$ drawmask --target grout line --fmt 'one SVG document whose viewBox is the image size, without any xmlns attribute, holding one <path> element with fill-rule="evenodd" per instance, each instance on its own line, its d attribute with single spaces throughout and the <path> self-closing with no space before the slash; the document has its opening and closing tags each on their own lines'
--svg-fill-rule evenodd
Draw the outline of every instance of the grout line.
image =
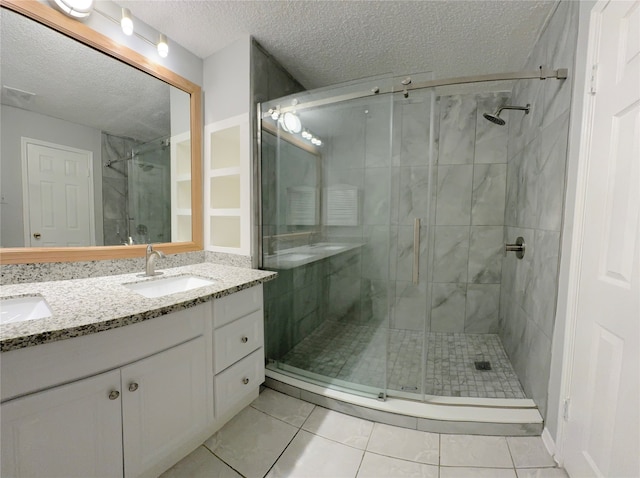
<svg viewBox="0 0 640 478">
<path fill-rule="evenodd" d="M 396 456 L 388 455 L 381 453 L 368 450 L 364 450 L 368 453 L 377 455 L 398 460 L 421 465 L 425 465 L 434 467 L 438 467 L 441 466 L 437 464 L 421 462 L 404 458 L 403 458 Z"/>
<path fill-rule="evenodd" d="M 202 444 L 202 446 L 214 456 L 227 466 L 234 471 L 239 475 L 244 478 L 248 478 L 246 476 L 241 473 L 236 469 L 219 456 L 215 454 L 215 452 L 208 448 L 206 445 Z"/>
<path fill-rule="evenodd" d="M 289 441 L 285 447 L 282 451 L 274 461 L 263 476 L 264 477 L 266 477 L 291 444 L 296 437 L 297 437 L 301 430 L 301 428 L 299 428 L 292 438 Z"/>
</svg>

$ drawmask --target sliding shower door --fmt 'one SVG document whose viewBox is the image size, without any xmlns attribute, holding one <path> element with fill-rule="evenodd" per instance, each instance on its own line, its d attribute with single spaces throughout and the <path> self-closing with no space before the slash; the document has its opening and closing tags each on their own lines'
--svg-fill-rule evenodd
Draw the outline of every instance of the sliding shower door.
<svg viewBox="0 0 640 478">
<path fill-rule="evenodd" d="M 390 87 L 390 78 L 377 79 L 298 94 L 262 105 L 261 149 L 262 225 L 262 267 L 279 272 L 278 279 L 265 284 L 265 319 L 268 368 L 325 386 L 347 390 L 367 396 L 385 397 L 387 389 L 388 351 L 390 312 L 395 291 L 395 272 L 391 270 L 391 254 L 395 255 L 397 238 L 391 227 L 391 202 L 393 174 L 392 139 L 393 95 L 359 97 L 361 93 Z"/>
<path fill-rule="evenodd" d="M 432 269 L 429 265 L 432 251 L 434 214 L 433 161 L 433 138 L 436 125 L 433 116 L 434 91 L 430 89 L 411 91 L 407 98 L 401 94 L 394 94 L 393 147 L 391 213 L 391 309 L 388 354 L 388 395 L 420 400 L 424 397 L 428 346 L 430 286 Z M 412 77 L 413 82 L 432 80 L 431 73 Z M 402 83 L 398 79 L 395 84 Z"/>
</svg>

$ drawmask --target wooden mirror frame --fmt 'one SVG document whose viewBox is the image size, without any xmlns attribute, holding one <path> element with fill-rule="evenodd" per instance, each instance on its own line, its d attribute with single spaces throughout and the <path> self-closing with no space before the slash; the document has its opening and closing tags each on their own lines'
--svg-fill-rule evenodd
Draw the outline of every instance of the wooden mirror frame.
<svg viewBox="0 0 640 478">
<path fill-rule="evenodd" d="M 36 0 L 0 0 L 0 6 L 16 12 L 53 29 L 90 47 L 151 75 L 189 94 L 190 98 L 191 162 L 191 192 L 192 236 L 190 242 L 163 243 L 153 245 L 158 249 L 169 254 L 203 250 L 202 161 L 202 97 L 201 88 L 197 85 L 125 46 L 119 44 L 110 38 Z M 103 246 L 40 248 L 35 247 L 13 248 L 0 248 L 0 264 L 12 264 L 84 261 L 144 257 L 146 245 L 134 245 L 132 246 Z"/>
</svg>

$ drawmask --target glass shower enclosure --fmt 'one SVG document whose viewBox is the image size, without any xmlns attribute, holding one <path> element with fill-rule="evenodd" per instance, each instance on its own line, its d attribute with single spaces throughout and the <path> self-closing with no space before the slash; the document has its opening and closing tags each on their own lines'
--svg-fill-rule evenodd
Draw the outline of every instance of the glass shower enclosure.
<svg viewBox="0 0 640 478">
<path fill-rule="evenodd" d="M 262 105 L 261 152 L 262 224 L 262 267 L 279 272 L 277 280 L 265 284 L 266 348 L 269 368 L 326 386 L 376 398 L 385 398 L 389 388 L 404 394 L 423 393 L 422 358 L 426 303 L 426 280 L 419 278 L 419 267 L 427 265 L 426 240 L 422 241 L 422 258 L 412 250 L 428 232 L 429 189 L 430 185 L 429 143 L 430 93 L 416 94 L 406 105 L 419 105 L 419 120 L 405 124 L 405 129 L 423 128 L 421 141 L 401 147 L 393 138 L 394 130 L 401 136 L 402 128 L 391 129 L 395 121 L 401 121 L 404 104 L 394 105 L 393 95 L 358 97 L 356 92 L 390 88 L 392 77 L 378 78 L 300 94 Z M 423 188 L 421 200 L 415 200 L 409 209 L 399 206 L 399 188 L 417 182 L 415 189 Z M 400 171 L 412 161 L 417 169 Z"/>
<path fill-rule="evenodd" d="M 130 234 L 136 243 L 145 244 L 171 241 L 171 165 L 170 142 L 169 138 L 162 138 L 157 140 L 144 144 L 133 150 L 131 159 L 128 163 L 127 186 L 128 193 L 129 225 Z"/>
</svg>

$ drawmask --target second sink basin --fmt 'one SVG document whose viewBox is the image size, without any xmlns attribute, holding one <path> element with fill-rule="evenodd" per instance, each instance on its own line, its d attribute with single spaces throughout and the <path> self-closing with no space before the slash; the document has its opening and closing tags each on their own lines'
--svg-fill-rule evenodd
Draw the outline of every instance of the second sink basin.
<svg viewBox="0 0 640 478">
<path fill-rule="evenodd" d="M 177 276 L 173 277 L 168 277 L 156 280 L 149 280 L 135 283 L 123 284 L 127 288 L 147 298 L 155 298 L 191 290 L 206 286 L 213 285 L 214 281 L 194 276 Z"/>
<path fill-rule="evenodd" d="M 43 297 L 35 296 L 27 296 L 8 299 L 4 299 L 0 301 L 0 323 L 3 324 L 13 323 L 50 317 L 52 316 L 51 310 Z"/>
</svg>

